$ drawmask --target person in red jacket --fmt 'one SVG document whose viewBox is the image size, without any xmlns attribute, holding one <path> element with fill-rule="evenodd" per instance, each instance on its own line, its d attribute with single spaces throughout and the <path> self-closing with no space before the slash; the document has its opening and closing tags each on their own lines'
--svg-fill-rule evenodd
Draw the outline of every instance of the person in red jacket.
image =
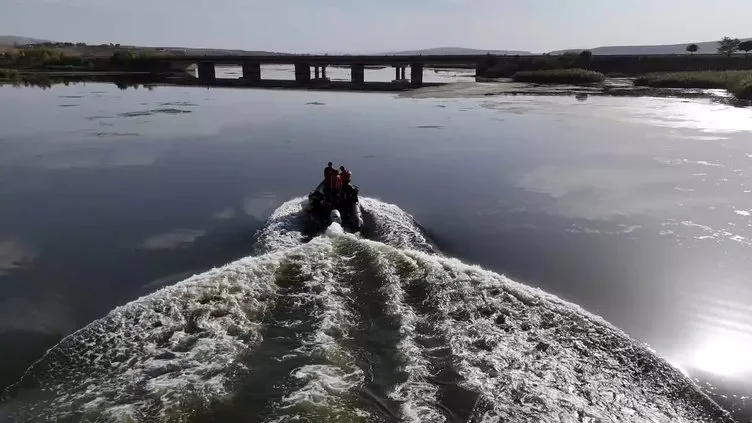
<svg viewBox="0 0 752 423">
<path fill-rule="evenodd" d="M 332 162 L 328 162 L 328 166 L 324 169 L 324 178 L 328 186 L 334 175 L 338 174 L 337 173 L 336 169 L 333 168 L 333 166 Z"/>
<path fill-rule="evenodd" d="M 343 166 L 340 166 L 339 169 L 340 169 L 340 173 L 339 174 L 342 179 L 342 182 L 344 186 L 345 186 L 350 183 L 352 175 L 351 171 L 350 171 Z"/>
</svg>

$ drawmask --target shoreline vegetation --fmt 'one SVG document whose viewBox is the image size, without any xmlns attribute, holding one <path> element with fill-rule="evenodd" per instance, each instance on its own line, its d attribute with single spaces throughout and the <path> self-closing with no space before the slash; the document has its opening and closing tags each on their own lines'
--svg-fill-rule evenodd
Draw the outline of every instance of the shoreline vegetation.
<svg viewBox="0 0 752 423">
<path fill-rule="evenodd" d="M 634 82 L 635 86 L 641 86 L 659 88 L 688 88 L 711 89 L 725 89 L 740 99 L 748 100 L 752 100 L 752 71 L 702 71 L 700 72 L 688 72 L 654 73 L 639 77 Z"/>
</svg>

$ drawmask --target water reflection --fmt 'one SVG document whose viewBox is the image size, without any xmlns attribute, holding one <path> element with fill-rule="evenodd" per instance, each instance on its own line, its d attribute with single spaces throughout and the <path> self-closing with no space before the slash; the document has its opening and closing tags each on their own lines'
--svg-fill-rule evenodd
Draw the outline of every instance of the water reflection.
<svg viewBox="0 0 752 423">
<path fill-rule="evenodd" d="M 148 238 L 141 244 L 140 248 L 151 250 L 167 250 L 181 248 L 188 246 L 204 235 L 205 231 L 201 230 L 187 229 L 178 229 L 165 233 L 152 236 Z"/>
<path fill-rule="evenodd" d="M 0 277 L 10 271 L 26 268 L 32 263 L 35 258 L 36 254 L 33 250 L 16 239 L 11 239 L 7 240 L 0 240 Z"/>
<path fill-rule="evenodd" d="M 707 336 L 706 340 L 697 345 L 689 362 L 694 368 L 722 376 L 733 376 L 741 378 L 748 377 L 752 371 L 752 336 L 749 332 L 745 333 L 734 331 L 717 331 Z"/>
<path fill-rule="evenodd" d="M 73 86 L 80 84 L 109 82 L 114 84 L 119 90 L 136 89 L 142 87 L 150 91 L 154 89 L 154 84 L 160 81 L 157 78 L 146 75 L 114 75 L 86 74 L 76 75 L 72 74 L 60 75 L 49 75 L 40 74 L 36 75 L 26 75 L 6 81 L 5 83 L 15 88 L 39 88 L 46 90 L 51 88 L 56 85 Z M 76 96 L 66 98 L 82 98 Z M 1 87 L 4 81 L 0 81 Z"/>
</svg>

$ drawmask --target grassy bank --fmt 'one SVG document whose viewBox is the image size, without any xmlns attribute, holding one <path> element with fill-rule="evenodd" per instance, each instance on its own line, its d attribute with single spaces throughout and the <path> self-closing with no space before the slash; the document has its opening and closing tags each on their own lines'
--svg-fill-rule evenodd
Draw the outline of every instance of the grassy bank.
<svg viewBox="0 0 752 423">
<path fill-rule="evenodd" d="M 728 89 L 731 92 L 738 98 L 746 100 L 752 100 L 752 73 L 750 73 L 746 76 L 743 76 L 731 82 L 730 83 Z"/>
<path fill-rule="evenodd" d="M 0 80 L 15 80 L 19 78 L 20 74 L 17 70 L 13 69 L 0 69 Z"/>
<path fill-rule="evenodd" d="M 533 71 L 524 71 L 516 72 L 512 77 L 513 81 L 547 84 L 581 84 L 598 83 L 603 81 L 605 77 L 602 73 L 576 68 L 571 69 L 561 69 Z"/>
<path fill-rule="evenodd" d="M 711 89 L 726 89 L 739 98 L 748 100 L 752 99 L 752 71 L 701 71 L 697 72 L 686 72 L 658 73 L 650 74 L 637 78 L 634 83 L 638 86 L 643 86 L 665 88 L 688 88 Z"/>
<path fill-rule="evenodd" d="M 752 71 L 700 71 L 698 72 L 683 72 L 661 73 L 653 73 L 640 77 L 635 80 L 635 85 L 666 88 L 728 88 L 730 83 L 746 76 L 752 75 Z"/>
<path fill-rule="evenodd" d="M 143 72 L 168 73 L 172 71 L 169 62 L 157 62 L 149 60 L 155 56 L 143 52 L 138 54 L 127 50 L 117 50 L 108 56 L 86 56 L 68 55 L 63 52 L 53 49 L 30 47 L 32 48 L 13 49 L 0 54 L 0 69 L 11 69 L 23 72 L 55 71 L 64 72 L 102 72 L 106 71 L 123 72 Z"/>
</svg>

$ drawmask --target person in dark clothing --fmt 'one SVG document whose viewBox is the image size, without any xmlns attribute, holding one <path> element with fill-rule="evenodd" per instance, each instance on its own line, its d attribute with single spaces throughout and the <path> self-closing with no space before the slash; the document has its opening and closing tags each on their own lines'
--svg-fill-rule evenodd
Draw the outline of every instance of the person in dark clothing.
<svg viewBox="0 0 752 423">
<path fill-rule="evenodd" d="M 350 171 L 343 166 L 339 166 L 340 171 L 339 175 L 342 181 L 342 189 L 341 194 L 342 200 L 348 204 L 351 199 L 352 186 L 350 185 L 352 174 Z"/>
<path fill-rule="evenodd" d="M 337 181 L 340 177 L 336 169 L 333 168 L 332 162 L 328 162 L 328 166 L 325 168 L 324 173 L 325 182 L 324 186 L 325 196 L 328 202 L 334 204 L 336 199 L 337 194 L 339 189 L 337 185 L 342 183 Z"/>
</svg>

